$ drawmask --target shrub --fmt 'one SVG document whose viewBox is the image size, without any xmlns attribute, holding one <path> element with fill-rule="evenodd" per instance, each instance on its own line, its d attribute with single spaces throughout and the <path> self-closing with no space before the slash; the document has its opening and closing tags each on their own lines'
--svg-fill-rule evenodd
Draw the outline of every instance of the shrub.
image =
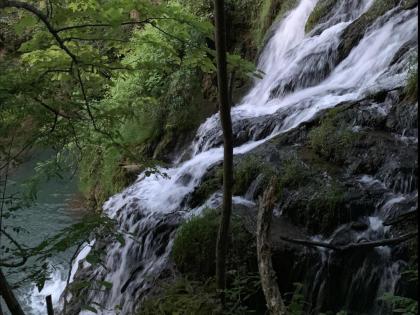
<svg viewBox="0 0 420 315">
<path fill-rule="evenodd" d="M 178 270 L 199 279 L 205 279 L 215 274 L 215 259 L 216 245 L 219 222 L 219 214 L 213 210 L 205 210 L 202 216 L 193 217 L 182 225 L 178 231 L 174 242 L 172 256 L 176 265 Z M 242 219 L 234 215 L 231 226 L 230 249 L 228 259 L 228 270 L 240 271 L 241 272 L 256 271 L 256 258 L 255 241 L 252 235 L 244 229 Z"/>
<path fill-rule="evenodd" d="M 258 274 L 246 274 L 244 275 L 236 273 L 232 282 L 225 292 L 226 302 L 223 311 L 213 278 L 203 281 L 197 281 L 184 276 L 178 276 L 170 282 L 162 285 L 158 293 L 146 299 L 139 311 L 138 315 L 171 315 L 175 314 L 190 315 L 232 315 L 261 314 L 265 314 L 265 308 L 260 311 L 256 309 L 255 301 L 249 301 L 252 296 L 261 291 Z"/>
<path fill-rule="evenodd" d="M 382 300 L 385 304 L 389 305 L 393 313 L 399 314 L 412 315 L 418 314 L 418 301 L 413 299 L 394 295 L 390 293 L 386 293 L 379 299 Z"/>
<path fill-rule="evenodd" d="M 145 315 L 170 315 L 174 314 L 191 315 L 201 314 L 204 315 L 212 315 L 221 314 L 220 309 L 219 300 L 216 294 L 216 289 L 213 282 L 211 281 L 204 282 L 194 281 L 184 277 L 179 277 L 168 284 L 163 285 L 159 294 L 147 299 L 143 304 L 138 314 Z"/>
<path fill-rule="evenodd" d="M 206 211 L 203 216 L 193 217 L 182 225 L 178 231 L 174 242 L 172 254 L 175 263 L 178 269 L 184 273 L 190 273 L 199 277 L 205 277 L 214 275 L 215 271 L 215 255 L 218 226 L 218 214 L 214 211 Z"/>
</svg>

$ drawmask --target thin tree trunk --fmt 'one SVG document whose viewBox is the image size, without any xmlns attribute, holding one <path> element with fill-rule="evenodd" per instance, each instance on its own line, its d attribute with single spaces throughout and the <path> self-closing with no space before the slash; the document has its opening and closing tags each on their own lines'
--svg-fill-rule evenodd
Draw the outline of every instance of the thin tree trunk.
<svg viewBox="0 0 420 315">
<path fill-rule="evenodd" d="M 47 311 L 47 315 L 54 315 L 54 311 L 52 302 L 52 298 L 51 295 L 48 295 L 46 298 Z"/>
<path fill-rule="evenodd" d="M 221 292 L 222 302 L 224 301 L 224 296 L 223 292 L 226 286 L 226 263 L 229 227 L 232 209 L 232 194 L 233 172 L 233 157 L 232 124 L 230 111 L 228 77 L 227 72 L 226 30 L 224 6 L 224 0 L 215 0 L 215 35 L 217 62 L 218 92 L 219 106 L 220 116 L 224 140 L 223 192 L 223 206 L 218 235 L 216 249 L 216 281 L 218 290 Z"/>
<path fill-rule="evenodd" d="M 0 294 L 3 298 L 8 308 L 12 315 L 25 315 L 20 305 L 13 292 L 8 284 L 4 275 L 1 269 L 0 270 Z"/>
<path fill-rule="evenodd" d="M 264 194 L 262 200 L 260 197 L 259 205 L 259 209 L 257 223 L 257 248 L 258 264 L 261 282 L 268 309 L 271 315 L 281 315 L 286 314 L 286 308 L 279 289 L 275 272 L 272 265 L 271 244 L 271 227 L 272 213 L 275 203 L 275 181 L 272 179 L 269 189 Z"/>
</svg>

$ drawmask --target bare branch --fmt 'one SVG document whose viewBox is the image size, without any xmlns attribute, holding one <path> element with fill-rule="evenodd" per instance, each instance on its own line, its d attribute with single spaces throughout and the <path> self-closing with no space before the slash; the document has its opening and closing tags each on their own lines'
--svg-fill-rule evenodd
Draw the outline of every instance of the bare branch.
<svg viewBox="0 0 420 315">
<path fill-rule="evenodd" d="M 312 247 L 320 247 L 325 248 L 336 251 L 345 251 L 352 250 L 373 248 L 377 247 L 386 246 L 396 245 L 409 240 L 418 236 L 418 232 L 411 232 L 402 236 L 394 238 L 375 241 L 362 242 L 358 243 L 350 243 L 346 245 L 334 245 L 329 243 L 307 240 L 299 239 L 295 239 L 282 236 L 281 240 L 299 245 L 307 246 Z"/>
</svg>

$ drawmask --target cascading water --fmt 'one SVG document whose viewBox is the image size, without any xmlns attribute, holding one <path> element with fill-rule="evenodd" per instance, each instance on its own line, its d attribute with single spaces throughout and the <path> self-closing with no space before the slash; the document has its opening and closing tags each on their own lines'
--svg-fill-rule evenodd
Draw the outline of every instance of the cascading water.
<svg viewBox="0 0 420 315">
<path fill-rule="evenodd" d="M 381 90 L 389 90 L 404 86 L 408 71 L 410 50 L 397 62 L 390 64 L 403 45 L 417 37 L 417 9 L 403 10 L 398 7 L 388 12 L 367 29 L 363 37 L 344 60 L 340 60 L 337 52 L 343 31 L 372 5 L 373 0 L 357 0 L 345 1 L 335 7 L 327 21 L 319 25 L 309 34 L 305 34 L 305 24 L 317 1 L 313 0 L 301 0 L 297 7 L 288 14 L 275 28 L 260 58 L 258 66 L 265 74 L 263 78 L 255 82 L 254 86 L 242 102 L 232 109 L 232 114 L 236 143 L 235 154 L 244 154 L 279 134 L 287 131 L 312 118 L 323 109 L 334 107 L 345 101 L 354 101 Z M 223 159 L 222 134 L 217 113 L 202 124 L 190 149 L 190 158 L 169 168 L 160 169 L 166 176 L 141 174 L 133 185 L 109 200 L 104 206 L 105 213 L 116 219 L 121 230 L 137 236 L 136 240 L 127 237 L 124 245 L 108 244 L 104 266 L 93 270 L 90 278 L 109 281 L 114 285 L 110 291 L 89 293 L 89 301 L 101 304 L 108 310 L 120 305 L 122 314 L 131 314 L 135 306 L 167 267 L 173 239 L 177 226 L 189 215 L 199 212 L 202 207 L 190 209 L 184 201 L 199 184 L 208 169 Z M 381 222 L 386 207 L 384 204 L 370 220 L 370 233 L 383 235 L 385 231 Z M 397 265 L 384 258 L 390 268 L 379 269 L 395 278 L 398 274 Z M 315 285 L 320 296 L 322 289 L 322 276 Z M 387 249 L 378 249 L 385 258 Z M 363 276 L 363 265 L 358 272 Z M 236 202 L 246 202 L 242 199 L 236 198 Z M 382 289 L 390 283 L 383 282 Z"/>
</svg>

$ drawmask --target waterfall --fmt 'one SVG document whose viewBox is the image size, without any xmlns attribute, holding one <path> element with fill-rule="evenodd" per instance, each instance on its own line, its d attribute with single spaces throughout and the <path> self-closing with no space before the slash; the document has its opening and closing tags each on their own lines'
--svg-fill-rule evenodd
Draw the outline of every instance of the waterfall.
<svg viewBox="0 0 420 315">
<path fill-rule="evenodd" d="M 346 0 L 347 5 L 336 6 L 328 21 L 321 24 L 311 34 L 305 34 L 305 24 L 317 1 L 313 0 L 302 0 L 272 31 L 272 35 L 260 57 L 257 67 L 265 73 L 262 79 L 256 79 L 252 88 L 239 104 L 232 108 L 233 125 L 236 139 L 240 131 L 245 135 L 233 152 L 237 155 L 246 153 L 279 134 L 287 131 L 312 118 L 321 110 L 334 107 L 345 101 L 359 100 L 375 92 L 404 86 L 409 66 L 408 56 L 391 65 L 393 58 L 403 45 L 417 37 L 417 8 L 409 10 L 394 9 L 379 19 L 365 31 L 364 36 L 344 60 L 340 60 L 337 53 L 343 31 L 372 5 L 373 0 Z M 151 287 L 167 266 L 176 229 L 186 216 L 199 212 L 201 208 L 191 209 L 183 202 L 198 185 L 208 169 L 223 159 L 221 128 L 218 113 L 205 121 L 198 130 L 195 140 L 191 145 L 189 158 L 168 168 L 159 168 L 160 174 L 147 176 L 147 172 L 142 173 L 133 185 L 109 199 L 104 206 L 105 213 L 116 220 L 121 230 L 136 236 L 136 240 L 126 237 L 125 244 L 109 244 L 106 250 L 105 267 L 99 266 L 92 273 L 92 278 L 111 282 L 113 286 L 109 292 L 89 292 L 89 301 L 104 305 L 107 310 L 118 305 L 122 306 L 121 314 L 131 314 L 136 304 Z M 261 132 L 274 117 L 278 117 L 268 130 Z"/>
</svg>

